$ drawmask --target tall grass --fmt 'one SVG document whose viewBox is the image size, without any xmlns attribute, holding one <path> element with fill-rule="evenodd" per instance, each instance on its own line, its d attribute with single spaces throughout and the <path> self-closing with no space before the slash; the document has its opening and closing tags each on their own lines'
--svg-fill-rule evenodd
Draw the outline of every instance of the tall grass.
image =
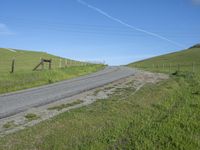
<svg viewBox="0 0 200 150">
<path fill-rule="evenodd" d="M 59 69 L 48 70 L 40 71 L 20 71 L 16 72 L 13 74 L 8 73 L 4 73 L 0 74 L 0 93 L 4 93 L 19 90 L 29 88 L 42 85 L 54 83 L 55 82 L 64 80 L 80 76 L 85 75 L 90 73 L 95 72 L 101 69 L 103 69 L 104 65 L 94 65 L 90 64 L 92 65 L 78 66 L 70 66 L 65 68 Z"/>
</svg>

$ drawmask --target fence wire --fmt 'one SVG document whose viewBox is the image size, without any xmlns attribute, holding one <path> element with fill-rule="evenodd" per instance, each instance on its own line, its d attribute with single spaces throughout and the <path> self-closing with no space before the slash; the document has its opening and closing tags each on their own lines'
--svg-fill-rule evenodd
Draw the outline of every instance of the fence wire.
<svg viewBox="0 0 200 150">
<path fill-rule="evenodd" d="M 28 60 L 30 59 L 22 59 L 13 58 L 13 59 L 7 60 L 0 60 L 0 74 L 3 73 L 7 73 L 11 72 L 12 68 L 12 64 L 13 60 L 14 59 L 14 72 L 27 71 L 31 71 L 41 62 L 41 58 L 34 59 Z M 64 68 L 72 66 L 84 66 L 90 64 L 89 62 L 80 62 L 66 59 L 60 58 L 51 58 L 52 61 L 51 65 L 51 69 L 55 69 Z M 44 63 L 44 68 L 45 70 L 49 69 L 49 65 L 48 63 Z M 42 68 L 42 67 L 41 65 L 38 69 L 41 70 Z"/>
<path fill-rule="evenodd" d="M 193 63 L 176 64 L 151 64 L 145 65 L 139 64 L 135 64 L 134 67 L 138 68 L 142 68 L 142 69 L 155 71 L 166 72 L 171 73 L 176 71 L 180 71 L 195 72 L 200 72 L 200 63 L 193 62 Z"/>
</svg>

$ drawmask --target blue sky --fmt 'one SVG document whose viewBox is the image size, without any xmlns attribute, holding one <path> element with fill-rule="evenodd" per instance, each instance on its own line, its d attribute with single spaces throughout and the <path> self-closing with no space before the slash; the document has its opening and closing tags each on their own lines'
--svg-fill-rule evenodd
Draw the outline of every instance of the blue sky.
<svg viewBox="0 0 200 150">
<path fill-rule="evenodd" d="M 200 0 L 111 0 L 83 0 L 87 3 L 101 11 L 101 13 L 75 0 L 0 0 L 1 7 L 0 12 L 0 47 L 14 48 L 32 50 L 45 51 L 60 56 L 78 60 L 91 61 L 104 61 L 111 65 L 117 65 L 126 64 L 138 60 L 158 55 L 183 49 L 200 42 Z M 133 28 L 139 28 L 139 31 Z"/>
</svg>

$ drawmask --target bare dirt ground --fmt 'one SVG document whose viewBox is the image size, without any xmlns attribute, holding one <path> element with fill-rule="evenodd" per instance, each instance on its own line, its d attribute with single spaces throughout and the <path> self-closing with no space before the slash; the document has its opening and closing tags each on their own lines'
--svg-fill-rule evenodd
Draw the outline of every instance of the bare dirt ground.
<svg viewBox="0 0 200 150">
<path fill-rule="evenodd" d="M 35 108 L 31 108 L 31 109 L 24 112 L 22 112 L 13 116 L 6 118 L 0 120 L 0 136 L 4 136 L 11 133 L 21 130 L 39 123 L 42 121 L 49 119 L 64 112 L 69 111 L 73 109 L 85 106 L 90 104 L 98 100 L 102 99 L 106 99 L 111 95 L 119 88 L 133 87 L 136 90 L 132 91 L 135 93 L 139 90 L 146 84 L 150 83 L 155 84 L 159 82 L 160 81 L 165 80 L 169 78 L 168 75 L 155 73 L 152 73 L 138 70 L 135 74 L 134 76 L 131 76 L 127 78 L 122 79 L 101 87 L 82 93 L 78 94 L 78 95 L 63 99 L 47 105 Z"/>
</svg>

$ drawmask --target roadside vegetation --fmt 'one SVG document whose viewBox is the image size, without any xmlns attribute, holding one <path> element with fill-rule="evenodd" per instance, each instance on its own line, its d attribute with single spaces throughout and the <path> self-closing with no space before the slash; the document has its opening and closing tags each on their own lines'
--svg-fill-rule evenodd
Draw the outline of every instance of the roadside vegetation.
<svg viewBox="0 0 200 150">
<path fill-rule="evenodd" d="M 29 121 L 31 121 L 39 119 L 40 117 L 35 114 L 31 113 L 29 113 L 25 115 L 25 118 Z"/>
<path fill-rule="evenodd" d="M 3 128 L 10 129 L 8 128 L 12 128 L 16 126 L 14 121 L 10 121 L 6 123 L 3 125 Z"/>
<path fill-rule="evenodd" d="M 200 76 L 193 73 L 178 73 L 166 81 L 163 81 L 155 85 L 149 84 L 144 87 L 135 94 L 132 86 L 120 89 L 109 98 L 104 100 L 100 100 L 90 105 L 61 114 L 49 120 L 43 122 L 37 125 L 7 136 L 0 138 L 0 149 L 14 150 L 33 149 L 53 150 L 68 149 L 103 149 L 161 149 L 200 149 L 200 118 L 200 96 L 199 92 L 200 86 Z"/>
<path fill-rule="evenodd" d="M 54 110 L 61 111 L 63 109 L 77 105 L 82 103 L 84 102 L 80 100 L 76 100 L 70 103 L 64 104 L 63 104 L 55 106 L 48 108 L 48 110 Z"/>
<path fill-rule="evenodd" d="M 77 77 L 95 72 L 100 70 L 104 68 L 104 65 L 98 64 L 90 64 L 71 60 L 57 57 L 43 52 L 36 52 L 28 51 L 16 50 L 16 52 L 12 52 L 5 49 L 0 49 L 0 94 L 19 90 L 24 89 L 30 88 L 42 85 L 49 84 L 60 81 L 68 79 Z M 40 58 L 52 59 L 52 69 L 48 71 L 48 63 L 45 67 L 44 65 L 44 70 L 36 71 L 32 71 L 35 66 L 40 62 Z M 15 58 L 16 63 L 16 67 L 15 72 L 11 74 L 10 72 L 11 66 L 11 62 L 12 58 Z"/>
<path fill-rule="evenodd" d="M 25 89 L 42 85 L 54 83 L 60 81 L 77 77 L 96 72 L 104 68 L 104 65 L 97 65 L 89 64 L 91 65 L 81 66 L 72 66 L 60 69 L 48 70 L 32 72 L 33 71 L 25 71 L 17 72 L 13 74 L 9 74 L 9 73 L 0 75 L 0 93 L 5 93 L 18 90 Z"/>
</svg>

